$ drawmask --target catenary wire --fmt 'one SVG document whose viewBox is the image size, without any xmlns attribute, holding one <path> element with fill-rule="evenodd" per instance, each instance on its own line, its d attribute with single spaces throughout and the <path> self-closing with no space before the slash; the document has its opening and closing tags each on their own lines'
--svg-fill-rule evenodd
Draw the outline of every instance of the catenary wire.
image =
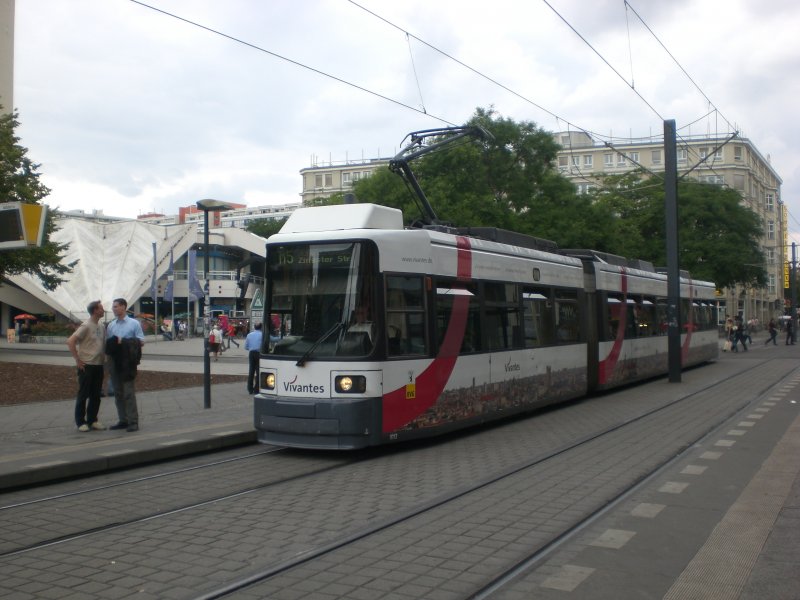
<svg viewBox="0 0 800 600">
<path fill-rule="evenodd" d="M 405 108 L 430 117 L 451 126 L 455 126 L 455 124 L 442 117 L 436 116 L 422 109 L 417 108 L 390 97 L 341 78 L 287 57 L 213 28 L 153 6 L 139 0 L 130 0 L 131 2 L 204 30 L 232 41 L 246 46 L 317 74 Z"/>
<path fill-rule="evenodd" d="M 727 118 L 723 115 L 700 87 L 689 74 L 664 44 L 652 30 L 631 4 L 627 0 L 623 0 L 625 7 L 630 9 L 673 61 L 711 106 L 713 106 L 717 114 L 722 117 L 730 129 L 735 129 Z"/>
<path fill-rule="evenodd" d="M 423 104 L 421 109 L 361 86 L 236 37 L 148 4 L 139 0 L 130 0 L 131 2 L 207 31 L 323 76 L 413 111 L 428 116 L 448 125 L 455 125 L 446 119 L 429 113 L 424 105 L 418 79 L 417 83 L 421 100 Z M 592 138 L 600 140 L 617 140 L 629 144 L 634 138 L 606 136 L 582 127 L 567 120 L 465 63 L 353 1 L 349 0 L 352 4 L 406 34 L 411 52 L 410 39 L 411 37 L 476 74 L 555 118 L 564 122 Z M 546 0 L 542 1 L 604 62 L 659 118 L 664 120 L 660 114 L 607 60 L 557 11 Z M 726 119 L 678 62 L 630 4 L 624 0 L 626 7 L 629 7 L 706 99 L 715 109 L 686 126 L 691 125 L 716 112 L 730 127 L 730 122 Z M 605 145 L 653 176 L 660 175 L 640 164 L 618 149 L 609 141 L 605 141 Z M 683 175 L 683 178 L 702 164 L 702 160 Z M 416 78 L 416 72 L 412 54 L 411 58 Z M 581 173 L 582 178 L 588 181 L 585 176 Z M 572 147 L 569 155 L 573 154 Z"/>
<path fill-rule="evenodd" d="M 651 111 L 663 121 L 665 120 L 655 108 L 633 87 L 632 83 L 629 83 L 608 61 L 603 55 L 590 44 L 583 35 L 578 32 L 572 24 L 568 21 L 546 0 L 541 1 L 546 5 L 573 31 L 599 58 L 626 84 L 651 110 Z"/>
<path fill-rule="evenodd" d="M 353 5 L 401 32 L 405 34 L 408 38 L 412 38 L 422 44 L 434 51 L 451 60 L 480 77 L 486 80 L 549 115 L 557 120 L 560 120 L 592 137 L 600 138 L 604 138 L 608 137 L 575 124 L 521 94 L 448 53 L 423 39 L 409 32 L 402 27 L 392 22 L 352 0 L 347 0 Z"/>
</svg>

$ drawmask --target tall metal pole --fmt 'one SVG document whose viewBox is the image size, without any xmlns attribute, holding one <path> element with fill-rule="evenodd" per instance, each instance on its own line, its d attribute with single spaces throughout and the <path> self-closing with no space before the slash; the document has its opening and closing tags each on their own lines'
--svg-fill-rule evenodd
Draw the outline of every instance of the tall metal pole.
<svg viewBox="0 0 800 600">
<path fill-rule="evenodd" d="M 204 408 L 208 410 L 211 406 L 211 397 L 210 386 L 211 382 L 210 371 L 209 337 L 210 331 L 210 288 L 209 275 L 210 270 L 209 257 L 209 212 L 230 210 L 231 206 L 221 201 L 210 199 L 204 199 L 196 203 L 197 208 L 204 212 L 204 278 L 205 276 L 203 311 L 204 363 Z"/>
<path fill-rule="evenodd" d="M 159 337 L 158 316 L 158 303 L 157 280 L 157 270 L 156 253 L 157 245 L 155 241 L 152 244 L 154 262 L 153 281 L 154 283 L 152 293 L 153 293 L 154 309 L 154 335 L 155 341 L 158 341 Z"/>
<path fill-rule="evenodd" d="M 668 288 L 668 364 L 669 382 L 674 383 L 681 383 L 681 348 L 680 277 L 678 239 L 677 180 L 677 157 L 675 120 L 664 120 L 665 175 L 665 209 L 666 245 Z"/>
<path fill-rule="evenodd" d="M 204 388 L 204 409 L 211 409 L 210 375 L 211 363 L 210 365 L 209 342 L 209 305 L 210 297 L 209 274 L 209 210 L 204 210 L 204 277 L 205 281 L 204 288 L 203 316 L 204 358 L 203 384 Z"/>
<path fill-rule="evenodd" d="M 790 273 L 790 314 L 792 326 L 792 343 L 795 343 L 797 338 L 797 330 L 798 322 L 797 315 L 796 292 L 796 243 L 792 241 L 792 261 Z"/>
</svg>

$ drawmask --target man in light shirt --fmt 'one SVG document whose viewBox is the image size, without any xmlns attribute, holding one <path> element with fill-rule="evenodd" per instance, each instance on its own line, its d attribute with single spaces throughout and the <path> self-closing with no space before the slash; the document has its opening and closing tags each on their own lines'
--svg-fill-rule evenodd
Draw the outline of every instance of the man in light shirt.
<svg viewBox="0 0 800 600">
<path fill-rule="evenodd" d="M 78 390 L 75 407 L 75 421 L 79 431 L 86 432 L 105 429 L 104 425 L 97 420 L 101 399 L 101 393 L 104 374 L 105 350 L 105 328 L 100 322 L 104 315 L 104 309 L 100 300 L 89 302 L 87 309 L 89 317 L 68 339 L 66 343 L 76 363 L 78 382 Z"/>
</svg>

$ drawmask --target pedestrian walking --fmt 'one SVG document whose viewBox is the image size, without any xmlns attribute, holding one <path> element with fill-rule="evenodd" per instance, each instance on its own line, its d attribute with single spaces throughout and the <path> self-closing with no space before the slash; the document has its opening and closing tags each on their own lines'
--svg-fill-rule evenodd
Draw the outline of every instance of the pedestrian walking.
<svg viewBox="0 0 800 600">
<path fill-rule="evenodd" d="M 257 322 L 253 331 L 249 333 L 245 339 L 244 347 L 248 352 L 249 371 L 248 369 L 247 389 L 249 394 L 258 393 L 260 389 L 258 377 L 259 369 L 260 349 L 263 341 L 262 324 Z"/>
<path fill-rule="evenodd" d="M 226 338 L 228 334 L 229 323 L 228 316 L 223 313 L 219 315 L 218 323 L 218 327 L 221 333 L 221 337 L 219 339 L 220 345 L 219 352 L 224 353 L 226 346 Z M 229 341 L 227 344 L 229 348 Z"/>
<path fill-rule="evenodd" d="M 223 341 L 222 333 L 217 323 L 214 323 L 211 330 L 209 334 L 209 352 L 213 352 L 215 361 L 218 361 L 218 357 L 220 352 L 222 351 L 221 348 Z"/>
<path fill-rule="evenodd" d="M 92 430 L 104 430 L 105 426 L 98 420 L 104 374 L 105 349 L 105 328 L 100 322 L 105 312 L 100 300 L 89 302 L 87 309 L 89 316 L 68 339 L 66 343 L 75 361 L 77 368 L 78 389 L 75 406 L 74 416 L 76 425 L 81 432 L 88 432 Z"/>
<path fill-rule="evenodd" d="M 793 319 L 789 318 L 786 322 L 786 345 L 794 345 L 795 343 L 793 333 Z"/>
<path fill-rule="evenodd" d="M 774 318 L 770 320 L 768 324 L 768 329 L 769 337 L 765 343 L 766 346 L 772 341 L 773 345 L 777 345 L 776 338 L 778 333 Z"/>
<path fill-rule="evenodd" d="M 229 350 L 231 342 L 238 348 L 240 347 L 239 343 L 235 340 L 236 334 L 236 326 L 234 323 L 230 323 L 228 329 L 228 343 L 227 347 Z"/>
<path fill-rule="evenodd" d="M 135 379 L 138 365 L 141 359 L 141 351 L 144 344 L 144 335 L 141 325 L 138 321 L 127 315 L 127 301 L 123 298 L 118 298 L 113 301 L 112 310 L 115 317 L 108 325 L 106 333 L 106 352 L 111 358 L 110 369 L 115 395 L 115 401 L 119 421 L 109 428 L 115 430 L 125 429 L 129 432 L 138 431 L 138 411 L 135 393 Z"/>
</svg>

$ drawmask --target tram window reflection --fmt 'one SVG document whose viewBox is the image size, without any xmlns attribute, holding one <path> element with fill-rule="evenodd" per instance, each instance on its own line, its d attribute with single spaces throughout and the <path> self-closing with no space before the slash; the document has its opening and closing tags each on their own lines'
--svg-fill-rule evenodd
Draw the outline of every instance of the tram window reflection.
<svg viewBox="0 0 800 600">
<path fill-rule="evenodd" d="M 428 349 L 426 331 L 424 282 L 423 276 L 389 275 L 386 278 L 386 328 L 387 350 L 389 356 L 412 355 L 428 355 Z"/>
</svg>

